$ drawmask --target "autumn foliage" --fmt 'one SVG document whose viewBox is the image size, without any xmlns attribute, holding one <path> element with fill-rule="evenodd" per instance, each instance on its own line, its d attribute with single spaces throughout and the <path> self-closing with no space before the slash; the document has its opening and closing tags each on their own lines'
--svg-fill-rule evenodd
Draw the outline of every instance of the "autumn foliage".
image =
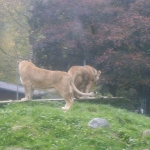
<svg viewBox="0 0 150 150">
<path fill-rule="evenodd" d="M 149 88 L 150 84 L 150 18 L 150 0 L 75 0 L 37 0 L 32 2 L 30 10 L 31 16 L 29 23 L 31 31 L 30 37 L 31 41 L 30 42 L 33 48 L 34 55 L 33 60 L 37 64 L 46 68 L 65 70 L 67 71 L 72 65 L 83 65 L 83 60 L 86 60 L 86 63 L 93 66 L 102 71 L 102 75 L 100 85 L 108 86 L 110 90 L 115 87 L 115 91 L 111 94 L 116 95 L 118 90 L 121 88 L 128 90 L 132 88 L 141 95 L 140 91 L 141 87 L 145 87 Z"/>
</svg>

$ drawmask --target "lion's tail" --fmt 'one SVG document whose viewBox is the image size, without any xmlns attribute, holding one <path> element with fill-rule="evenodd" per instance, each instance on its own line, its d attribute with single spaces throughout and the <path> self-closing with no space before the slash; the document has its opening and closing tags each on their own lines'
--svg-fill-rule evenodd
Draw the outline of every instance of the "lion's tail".
<svg viewBox="0 0 150 150">
<path fill-rule="evenodd" d="M 74 91 L 79 94 L 85 96 L 95 96 L 94 92 L 88 93 L 84 93 L 78 90 L 75 85 L 74 82 L 76 76 L 76 72 L 73 77 L 72 79 L 71 77 L 71 86 L 72 86 Z"/>
</svg>

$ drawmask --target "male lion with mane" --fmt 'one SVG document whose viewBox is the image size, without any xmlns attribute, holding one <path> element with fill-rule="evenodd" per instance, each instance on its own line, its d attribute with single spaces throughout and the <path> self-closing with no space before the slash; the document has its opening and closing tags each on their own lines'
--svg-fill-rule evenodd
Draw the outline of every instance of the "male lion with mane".
<svg viewBox="0 0 150 150">
<path fill-rule="evenodd" d="M 75 85 L 78 89 L 80 91 L 85 93 L 89 93 L 93 85 L 93 84 L 97 83 L 98 79 L 99 80 L 101 73 L 101 72 L 99 69 L 98 71 L 94 68 L 88 65 L 84 65 L 86 66 L 72 66 L 69 70 L 68 72 L 69 74 L 73 79 Z M 82 98 L 78 96 L 80 95 L 75 91 L 74 92 L 74 97 L 77 98 Z M 87 96 L 89 95 L 85 95 L 83 96 Z"/>
<path fill-rule="evenodd" d="M 34 90 L 35 89 L 47 90 L 51 88 L 55 88 L 61 95 L 64 99 L 65 99 L 66 103 L 65 107 L 62 107 L 63 110 L 69 110 L 72 105 L 74 101 L 73 92 L 73 90 L 77 92 L 78 94 L 82 95 L 93 96 L 93 93 L 83 93 L 81 92 L 75 87 L 74 82 L 71 77 L 67 72 L 59 71 L 54 71 L 43 69 L 37 67 L 32 63 L 28 61 L 20 61 L 19 64 L 19 69 L 20 79 L 25 89 L 25 98 L 22 98 L 23 101 L 29 100 L 32 98 Z"/>
</svg>

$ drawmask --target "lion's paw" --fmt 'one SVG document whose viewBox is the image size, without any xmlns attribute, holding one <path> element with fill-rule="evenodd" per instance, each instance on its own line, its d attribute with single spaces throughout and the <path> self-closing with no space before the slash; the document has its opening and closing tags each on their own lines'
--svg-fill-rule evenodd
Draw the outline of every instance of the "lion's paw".
<svg viewBox="0 0 150 150">
<path fill-rule="evenodd" d="M 27 101 L 29 99 L 25 98 L 22 98 L 21 101 Z"/>
<path fill-rule="evenodd" d="M 69 110 L 70 109 L 66 107 L 62 107 L 62 110 L 65 111 Z"/>
</svg>

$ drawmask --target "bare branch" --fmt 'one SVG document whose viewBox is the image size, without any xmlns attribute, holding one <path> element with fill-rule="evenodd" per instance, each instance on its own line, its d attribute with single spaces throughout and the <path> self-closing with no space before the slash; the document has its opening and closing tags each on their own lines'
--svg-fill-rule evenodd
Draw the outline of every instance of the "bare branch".
<svg viewBox="0 0 150 150">
<path fill-rule="evenodd" d="M 8 56 L 9 57 L 13 58 L 14 59 L 25 59 L 21 57 L 20 58 L 17 54 L 17 56 L 13 56 L 4 51 L 0 46 L 0 48 L 1 52 Z"/>
<path fill-rule="evenodd" d="M 9 10 L 8 11 L 12 19 L 18 24 L 29 32 L 30 30 L 21 24 L 14 18 Z"/>
<path fill-rule="evenodd" d="M 8 12 L 11 18 L 18 24 L 29 32 L 31 30 L 27 28 L 21 24 L 13 17 L 11 12 L 6 8 L 5 8 Z M 3 3 L 2 6 L 3 8 Z M 25 16 L 25 15 L 24 14 L 24 16 Z"/>
</svg>

